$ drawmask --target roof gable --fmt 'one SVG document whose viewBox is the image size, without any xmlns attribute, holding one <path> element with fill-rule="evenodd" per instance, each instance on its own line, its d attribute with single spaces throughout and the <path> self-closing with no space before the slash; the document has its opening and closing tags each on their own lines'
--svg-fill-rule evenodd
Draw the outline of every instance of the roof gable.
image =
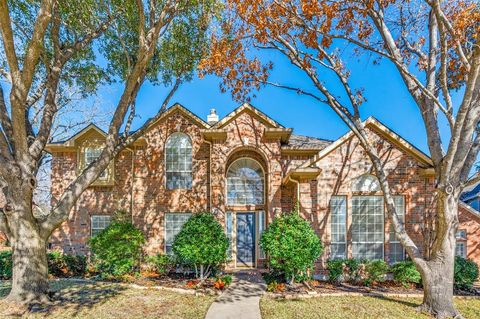
<svg viewBox="0 0 480 319">
<path fill-rule="evenodd" d="M 412 144 L 390 129 L 373 117 L 369 117 L 364 123 L 365 126 L 371 129 L 380 136 L 399 148 L 406 153 L 410 155 L 427 167 L 432 167 L 433 164 L 429 156 L 424 153 Z M 352 131 L 350 131 L 344 135 L 318 153 L 313 159 L 307 161 L 299 167 L 308 167 L 323 158 L 329 154 L 355 135 Z"/>
<path fill-rule="evenodd" d="M 285 128 L 283 126 L 259 110 L 248 103 L 244 103 L 244 104 L 238 107 L 226 116 L 221 120 L 212 126 L 213 129 L 219 129 L 225 126 L 232 121 L 245 112 L 247 112 L 255 117 L 263 123 L 269 127 L 274 128 Z"/>
<path fill-rule="evenodd" d="M 148 130 L 157 123 L 167 118 L 173 114 L 177 111 L 181 113 L 194 122 L 202 128 L 206 129 L 210 128 L 210 125 L 195 114 L 182 105 L 178 103 L 175 103 L 174 105 L 170 107 L 156 120 L 149 124 L 147 130 Z"/>
</svg>

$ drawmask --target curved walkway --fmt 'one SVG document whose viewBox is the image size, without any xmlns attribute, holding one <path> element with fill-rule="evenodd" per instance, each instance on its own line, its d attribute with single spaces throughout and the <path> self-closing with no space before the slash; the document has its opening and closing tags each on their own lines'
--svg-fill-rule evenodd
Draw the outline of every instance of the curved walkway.
<svg viewBox="0 0 480 319">
<path fill-rule="evenodd" d="M 240 271 L 233 274 L 234 278 L 232 283 L 223 294 L 216 299 L 210 307 L 206 315 L 206 319 L 261 319 L 260 306 L 260 299 L 264 292 L 265 292 L 266 286 L 261 275 L 258 271 L 253 270 L 249 271 Z"/>
</svg>

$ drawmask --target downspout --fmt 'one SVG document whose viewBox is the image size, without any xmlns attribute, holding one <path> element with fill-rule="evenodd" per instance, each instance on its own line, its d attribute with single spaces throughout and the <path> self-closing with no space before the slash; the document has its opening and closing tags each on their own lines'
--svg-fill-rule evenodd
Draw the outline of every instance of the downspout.
<svg viewBox="0 0 480 319">
<path fill-rule="evenodd" d="M 211 180 L 212 170 L 211 172 L 212 166 L 212 152 L 213 144 L 212 142 L 205 139 L 204 140 L 208 145 L 209 143 L 209 163 L 208 174 L 209 178 L 208 197 L 209 197 L 208 202 L 208 211 L 209 209 L 211 213 L 212 211 L 212 187 Z"/>
<path fill-rule="evenodd" d="M 134 224 L 134 217 L 133 210 L 134 196 L 133 192 L 134 184 L 134 172 L 135 150 L 135 146 L 133 146 L 133 150 L 131 150 L 132 154 L 131 165 L 131 179 L 130 200 L 130 204 L 131 222 L 133 226 Z"/>
</svg>

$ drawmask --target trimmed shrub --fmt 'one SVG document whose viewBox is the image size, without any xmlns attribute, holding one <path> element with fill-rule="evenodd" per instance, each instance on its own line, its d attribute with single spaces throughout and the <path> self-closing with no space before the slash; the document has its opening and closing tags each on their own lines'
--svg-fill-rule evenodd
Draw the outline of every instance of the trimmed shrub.
<svg viewBox="0 0 480 319">
<path fill-rule="evenodd" d="M 345 260 L 343 259 L 331 259 L 333 260 L 328 260 L 327 263 L 328 277 L 330 282 L 335 283 L 341 282 L 343 278 L 344 269 L 345 265 Z"/>
<path fill-rule="evenodd" d="M 0 254 L 0 278 L 3 279 L 10 279 L 12 276 L 12 269 L 13 265 L 12 256 L 12 252 L 10 251 L 1 251 Z"/>
<path fill-rule="evenodd" d="M 146 261 L 157 274 L 162 275 L 168 274 L 175 266 L 172 256 L 166 255 L 160 253 L 156 255 L 147 257 Z"/>
<path fill-rule="evenodd" d="M 173 251 L 179 262 L 185 266 L 194 268 L 197 278 L 203 280 L 209 276 L 213 270 L 227 261 L 228 240 L 226 235 L 222 226 L 211 213 L 204 212 L 194 214 L 189 218 L 175 238 L 173 245 Z"/>
<path fill-rule="evenodd" d="M 474 261 L 458 256 L 455 257 L 454 278 L 454 285 L 456 289 L 470 290 L 473 286 L 473 284 L 477 279 L 479 275 L 479 271 L 478 266 Z"/>
<path fill-rule="evenodd" d="M 407 288 L 413 284 L 421 284 L 421 275 L 416 268 L 412 261 L 403 261 L 394 264 L 391 268 L 391 271 L 393 275 L 393 279 L 397 282 L 402 284 L 403 286 Z"/>
<path fill-rule="evenodd" d="M 371 284 L 385 281 L 385 278 L 387 273 L 389 269 L 388 264 L 383 260 L 372 260 L 365 263 L 365 274 L 366 274 L 365 278 L 363 281 L 364 285 L 370 286 Z"/>
<path fill-rule="evenodd" d="M 319 257 L 323 250 L 320 240 L 311 226 L 309 222 L 300 217 L 297 213 L 293 212 L 276 218 L 273 221 L 263 233 L 260 242 L 262 248 L 267 255 L 270 268 L 277 271 L 283 272 L 288 280 L 292 283 L 298 278 L 303 280 L 306 278 L 299 278 L 308 273 L 308 269 L 313 267 L 315 260 Z"/>
<path fill-rule="evenodd" d="M 85 256 L 79 256 L 64 254 L 57 251 L 47 253 L 48 270 L 51 275 L 58 277 L 80 277 L 85 275 L 87 268 L 87 260 Z"/>
<path fill-rule="evenodd" d="M 101 277 L 118 277 L 131 274 L 138 273 L 140 261 L 142 254 L 142 246 L 145 241 L 144 234 L 129 222 L 124 222 L 114 221 L 106 228 L 96 236 L 90 239 L 89 243 L 92 253 L 92 260 L 95 271 L 100 273 Z"/>
</svg>

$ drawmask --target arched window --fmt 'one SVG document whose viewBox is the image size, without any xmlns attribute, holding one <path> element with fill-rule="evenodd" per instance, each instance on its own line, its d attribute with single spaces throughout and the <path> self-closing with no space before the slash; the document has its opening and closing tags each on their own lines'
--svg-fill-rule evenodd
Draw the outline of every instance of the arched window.
<svg viewBox="0 0 480 319">
<path fill-rule="evenodd" d="M 374 192 L 381 191 L 380 184 L 378 180 L 374 175 L 369 174 L 365 174 L 358 177 L 353 181 L 352 186 L 352 191 L 355 192 Z"/>
<path fill-rule="evenodd" d="M 248 158 L 241 158 L 232 163 L 229 168 L 227 174 L 227 204 L 232 205 L 260 205 L 264 203 L 264 173 L 262 168 L 258 162 Z"/>
<path fill-rule="evenodd" d="M 167 189 L 190 189 L 192 186 L 192 145 L 189 136 L 183 133 L 173 133 L 167 140 L 165 148 L 166 178 L 166 185 Z"/>
</svg>

